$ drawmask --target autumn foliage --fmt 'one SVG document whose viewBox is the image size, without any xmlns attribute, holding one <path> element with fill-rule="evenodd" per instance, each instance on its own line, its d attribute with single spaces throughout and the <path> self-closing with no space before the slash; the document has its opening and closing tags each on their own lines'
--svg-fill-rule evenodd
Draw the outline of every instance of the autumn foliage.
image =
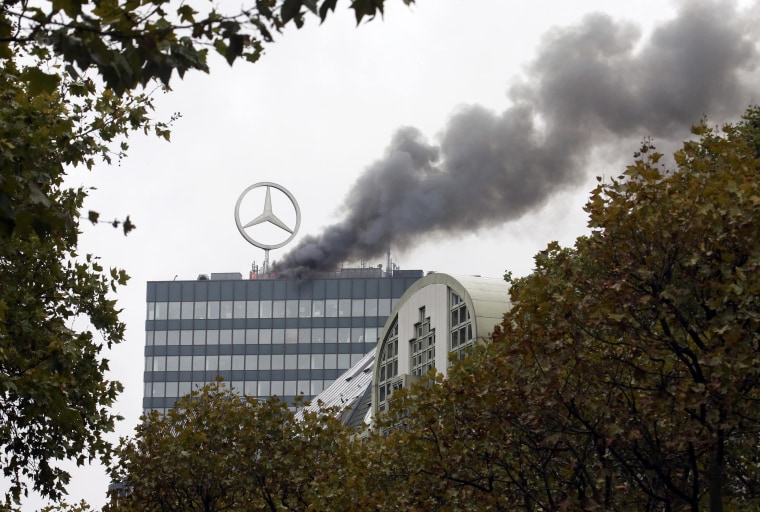
<svg viewBox="0 0 760 512">
<path fill-rule="evenodd" d="M 224 501 L 242 492 L 230 510 L 467 510 L 533 511 L 588 510 L 642 511 L 755 510 L 760 506 L 758 439 L 760 428 L 760 240 L 757 235 L 760 224 L 760 108 L 750 108 L 741 122 L 718 130 L 702 124 L 693 130 L 697 138 L 675 154 L 670 167 L 647 141 L 622 176 L 598 184 L 587 205 L 590 233 L 566 249 L 553 242 L 535 258 L 535 270 L 525 278 L 510 279 L 512 305 L 491 342 L 478 346 L 444 378 L 440 376 L 394 395 L 390 412 L 378 420 L 379 431 L 350 441 L 344 427 L 320 414 L 295 424 L 287 410 L 273 402 L 228 405 L 199 414 L 204 394 L 188 399 L 166 417 L 151 416 L 138 430 L 135 444 L 124 445 L 128 471 L 120 473 L 147 511 L 155 493 L 166 493 L 176 485 L 199 490 L 186 479 L 157 484 L 143 472 L 159 459 L 166 479 L 181 471 L 211 475 L 200 480 L 206 485 L 223 476 L 240 489 L 216 492 Z M 266 494 L 280 501 L 266 503 Z"/>
</svg>

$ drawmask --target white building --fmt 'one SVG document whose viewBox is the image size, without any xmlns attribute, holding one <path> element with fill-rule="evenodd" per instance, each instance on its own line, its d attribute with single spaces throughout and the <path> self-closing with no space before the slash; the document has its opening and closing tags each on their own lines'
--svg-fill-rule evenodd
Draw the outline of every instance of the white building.
<svg viewBox="0 0 760 512">
<path fill-rule="evenodd" d="M 322 404 L 342 407 L 341 420 L 354 425 L 361 423 L 370 424 L 372 416 L 387 409 L 387 401 L 395 390 L 406 387 L 433 368 L 445 376 L 450 365 L 449 356 L 462 358 L 473 344 L 489 338 L 509 307 L 508 285 L 502 278 L 485 278 L 478 276 L 457 277 L 439 273 L 431 273 L 411 285 L 400 298 L 388 317 L 378 339 L 377 349 L 347 371 L 312 401 L 312 407 L 316 407 L 319 400 Z"/>
</svg>

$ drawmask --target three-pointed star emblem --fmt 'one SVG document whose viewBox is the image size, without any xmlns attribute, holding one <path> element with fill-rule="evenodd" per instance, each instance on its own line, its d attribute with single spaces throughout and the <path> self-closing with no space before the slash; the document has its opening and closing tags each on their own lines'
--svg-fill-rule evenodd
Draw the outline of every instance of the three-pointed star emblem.
<svg viewBox="0 0 760 512">
<path fill-rule="evenodd" d="M 299 230 L 301 219 L 300 209 L 295 198 L 287 189 L 280 185 L 272 182 L 260 182 L 246 188 L 238 198 L 235 207 L 235 222 L 240 233 L 249 243 L 266 251 L 279 248 L 290 242 Z M 265 197 L 263 210 L 261 214 L 257 215 L 251 220 L 244 224 L 241 218 L 241 204 L 248 193 L 259 188 L 265 188 Z M 295 221 L 294 225 L 288 216 L 284 218 L 290 222 L 286 222 L 273 212 L 271 193 L 272 187 L 288 198 L 295 213 Z M 252 231 L 257 236 L 268 236 L 268 224 L 290 235 L 282 242 L 269 244 L 253 238 L 247 230 Z M 279 207 L 277 200 L 274 204 Z"/>
<path fill-rule="evenodd" d="M 265 222 L 269 222 L 274 225 L 292 234 L 294 231 L 273 213 L 271 201 L 270 187 L 267 185 L 263 212 L 252 220 L 243 226 L 243 228 L 248 228 Z"/>
</svg>

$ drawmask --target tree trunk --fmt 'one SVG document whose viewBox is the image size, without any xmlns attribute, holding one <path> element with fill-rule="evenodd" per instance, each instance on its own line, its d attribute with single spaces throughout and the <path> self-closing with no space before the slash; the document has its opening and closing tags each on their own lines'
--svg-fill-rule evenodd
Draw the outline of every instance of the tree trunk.
<svg viewBox="0 0 760 512">
<path fill-rule="evenodd" d="M 711 458 L 710 465 L 708 472 L 708 482 L 709 508 L 710 512 L 723 512 L 723 476 L 724 454 L 724 434 L 720 429 L 717 433 L 717 437 Z"/>
</svg>

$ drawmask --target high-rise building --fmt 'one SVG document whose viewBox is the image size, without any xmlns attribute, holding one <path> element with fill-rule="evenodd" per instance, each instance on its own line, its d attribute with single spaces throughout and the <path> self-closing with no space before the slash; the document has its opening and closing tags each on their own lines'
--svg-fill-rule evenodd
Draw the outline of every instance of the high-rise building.
<svg viewBox="0 0 760 512">
<path fill-rule="evenodd" d="M 360 268 L 298 279 L 243 279 L 240 273 L 204 275 L 193 281 L 156 281 L 147 283 L 147 310 L 143 409 L 165 411 L 180 397 L 220 376 L 240 393 L 263 398 L 276 395 L 289 402 L 302 393 L 307 399 L 315 396 L 374 348 L 388 316 L 404 292 L 424 274 L 421 270 L 395 271 L 390 276 L 378 268 Z"/>
</svg>

